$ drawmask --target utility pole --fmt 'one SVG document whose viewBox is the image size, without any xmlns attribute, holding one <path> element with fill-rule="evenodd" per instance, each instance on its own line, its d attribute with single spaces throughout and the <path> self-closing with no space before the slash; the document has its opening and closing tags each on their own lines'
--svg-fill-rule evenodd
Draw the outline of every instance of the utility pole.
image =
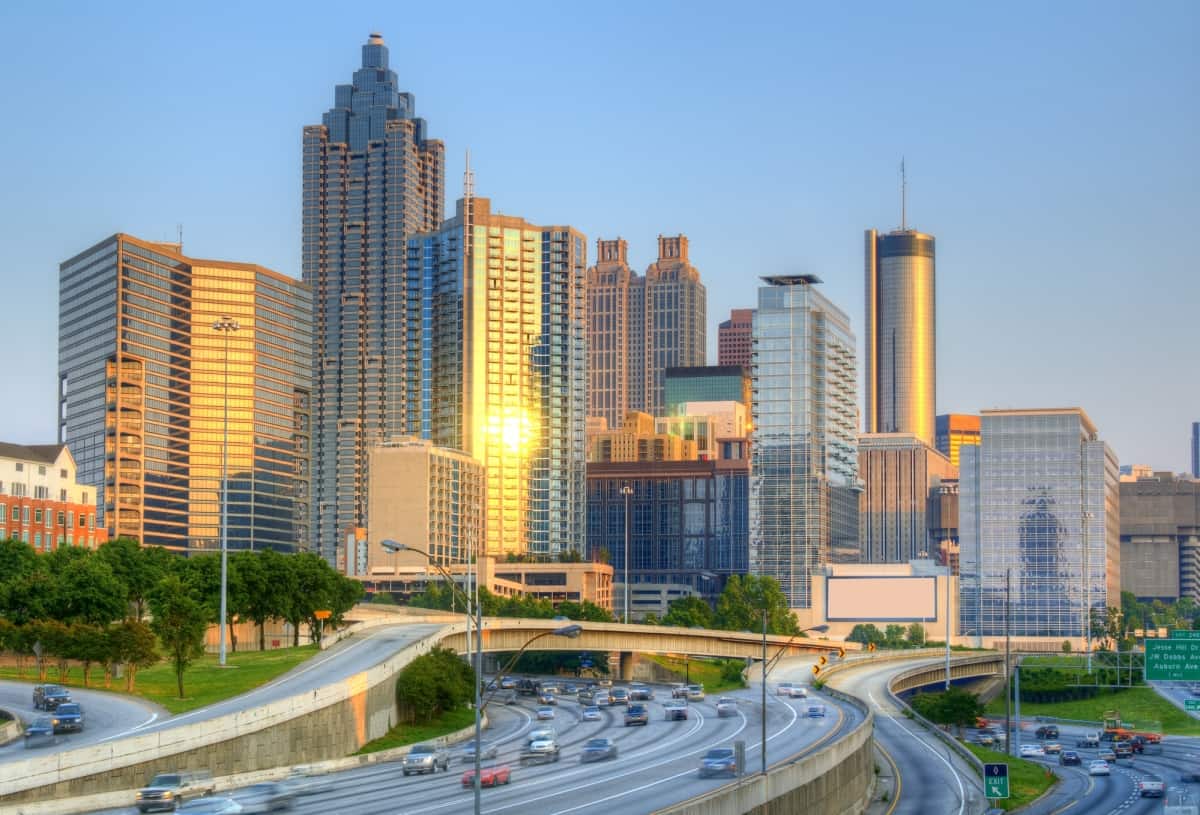
<svg viewBox="0 0 1200 815">
<path fill-rule="evenodd" d="M 1011 710 L 1012 690 L 1010 683 L 1010 619 L 1011 597 L 1011 568 L 1007 568 L 1006 573 L 1006 586 L 1004 619 L 1005 637 L 1005 692 L 1006 696 L 1005 713 L 1005 751 L 1012 754 Z"/>
<path fill-rule="evenodd" d="M 767 772 L 767 638 L 767 610 L 764 597 L 764 604 L 762 622 L 762 662 L 761 685 L 761 772 L 765 776 Z"/>
</svg>

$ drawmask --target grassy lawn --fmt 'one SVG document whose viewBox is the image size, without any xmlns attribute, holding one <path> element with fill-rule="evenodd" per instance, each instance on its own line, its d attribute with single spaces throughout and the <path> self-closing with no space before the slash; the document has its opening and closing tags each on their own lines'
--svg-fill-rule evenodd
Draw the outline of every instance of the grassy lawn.
<svg viewBox="0 0 1200 815">
<path fill-rule="evenodd" d="M 690 683 L 703 683 L 706 693 L 712 694 L 746 687 L 743 681 L 728 681 L 723 678 L 720 664 L 714 661 L 699 659 L 688 660 L 685 667 L 685 660 L 658 655 L 647 654 L 642 657 L 652 660 L 666 668 L 679 674 L 681 678 L 686 675 Z"/>
<path fill-rule="evenodd" d="M 1200 722 L 1159 695 L 1150 687 L 1136 687 L 1122 690 L 1103 690 L 1091 699 L 1051 703 L 1021 702 L 1022 716 L 1043 716 L 1100 722 L 1105 711 L 1116 709 L 1120 711 L 1121 719 L 1139 728 L 1151 729 L 1160 723 L 1163 734 L 1189 736 L 1200 736 Z M 988 703 L 987 710 L 989 716 L 1004 715 L 1004 699 L 1000 697 Z"/>
<path fill-rule="evenodd" d="M 219 667 L 217 654 L 206 655 L 194 662 L 184 675 L 185 699 L 178 699 L 176 678 L 172 666 L 165 661 L 137 671 L 134 695 L 158 704 L 176 715 L 241 694 L 272 680 L 318 653 L 316 646 L 261 651 L 251 651 L 227 654 L 227 668 Z M 0 678 L 36 681 L 36 675 L 31 668 L 22 678 L 15 667 L 2 667 L 0 671 Z M 82 668 L 73 665 L 62 684 L 83 687 Z M 103 671 L 93 667 L 90 688 L 103 690 Z M 124 679 L 113 678 L 111 691 L 124 692 Z M 47 681 L 59 683 L 58 672 L 54 665 L 47 673 Z"/>
<path fill-rule="evenodd" d="M 1005 811 L 1013 810 L 1030 803 L 1057 782 L 1057 778 L 1046 767 L 1027 760 L 1017 758 L 970 743 L 965 743 L 966 747 L 985 763 L 1007 763 L 1009 768 L 1010 799 L 997 799 L 996 806 Z"/>
<path fill-rule="evenodd" d="M 457 710 L 449 711 L 427 724 L 399 724 L 394 727 L 384 736 L 369 742 L 359 749 L 356 754 L 366 754 L 388 749 L 424 742 L 462 729 L 474 724 L 474 711 L 468 707 Z"/>
</svg>

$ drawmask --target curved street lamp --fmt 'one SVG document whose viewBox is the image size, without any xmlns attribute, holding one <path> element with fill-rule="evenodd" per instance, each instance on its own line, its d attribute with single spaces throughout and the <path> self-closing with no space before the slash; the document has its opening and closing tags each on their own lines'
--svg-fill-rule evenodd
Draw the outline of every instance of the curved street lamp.
<svg viewBox="0 0 1200 815">
<path fill-rule="evenodd" d="M 239 322 L 228 316 L 223 316 L 211 324 L 214 330 L 222 333 L 224 337 L 223 418 L 223 435 L 221 481 L 220 528 L 220 615 L 219 638 L 219 666 L 226 666 L 227 590 L 227 567 L 228 489 L 229 407 L 229 343 L 231 334 L 239 330 Z"/>
</svg>

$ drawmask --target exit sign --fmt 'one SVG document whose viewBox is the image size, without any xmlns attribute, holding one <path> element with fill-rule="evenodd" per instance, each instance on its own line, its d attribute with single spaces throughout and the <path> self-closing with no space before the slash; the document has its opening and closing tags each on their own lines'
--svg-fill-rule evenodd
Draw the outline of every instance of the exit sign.
<svg viewBox="0 0 1200 815">
<path fill-rule="evenodd" d="M 985 775 L 985 793 L 987 798 L 994 799 L 1006 799 L 1010 797 L 1009 788 L 1009 769 L 1007 763 L 989 763 L 984 765 Z"/>
<path fill-rule="evenodd" d="M 1184 702 L 1185 710 L 1190 711 L 1200 711 L 1200 699 L 1186 699 Z"/>
</svg>

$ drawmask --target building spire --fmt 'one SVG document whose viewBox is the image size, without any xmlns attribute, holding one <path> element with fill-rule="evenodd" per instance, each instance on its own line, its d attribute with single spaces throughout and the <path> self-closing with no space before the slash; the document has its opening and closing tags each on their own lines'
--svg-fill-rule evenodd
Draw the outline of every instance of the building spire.
<svg viewBox="0 0 1200 815">
<path fill-rule="evenodd" d="M 905 161 L 902 155 L 901 168 L 901 194 L 902 214 L 901 231 L 906 231 L 907 227 L 906 220 L 906 180 Z"/>
</svg>

